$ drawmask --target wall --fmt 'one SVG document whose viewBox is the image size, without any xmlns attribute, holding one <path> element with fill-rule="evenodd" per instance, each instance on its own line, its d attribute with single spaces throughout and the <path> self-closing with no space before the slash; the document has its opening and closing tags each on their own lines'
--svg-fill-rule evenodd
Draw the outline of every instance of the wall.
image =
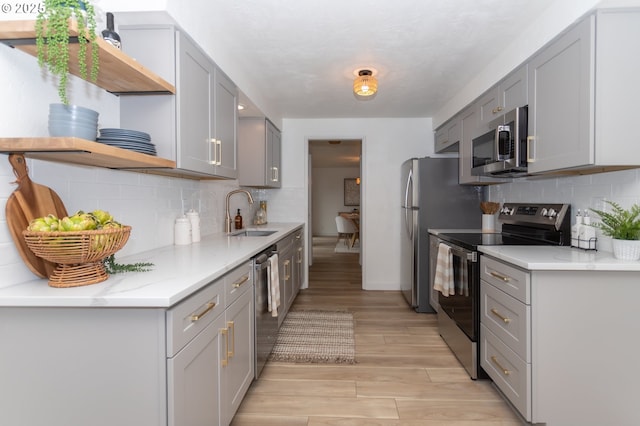
<svg viewBox="0 0 640 426">
<path fill-rule="evenodd" d="M 338 212 L 345 211 L 350 211 L 355 208 L 359 208 L 359 206 L 344 206 L 344 178 L 357 178 L 360 173 L 360 169 L 356 167 L 314 167 L 312 174 L 312 227 L 311 231 L 313 236 L 333 236 L 337 235 L 335 218 Z"/>
<path fill-rule="evenodd" d="M 283 119 L 283 193 L 296 203 L 287 203 L 293 220 L 306 219 L 308 215 L 309 182 L 308 139 L 362 139 L 361 176 L 362 180 L 361 199 L 361 242 L 364 288 L 370 290 L 399 290 L 400 206 L 401 197 L 400 172 L 401 163 L 408 158 L 426 156 L 433 152 L 433 138 L 431 118 L 418 118 L 396 119 Z"/>
<path fill-rule="evenodd" d="M 238 187 L 237 181 L 195 181 L 128 172 L 28 160 L 30 178 L 35 182 L 49 186 L 60 195 L 68 211 L 102 209 L 108 210 L 120 221 L 133 227 L 131 239 L 116 257 L 173 244 L 173 221 L 183 210 L 183 206 L 200 208 L 203 235 L 224 231 L 224 195 L 230 190 Z M 0 67 L 2 74 L 0 85 L 0 136 L 5 137 L 22 137 L 47 136 L 48 103 L 58 102 L 56 87 L 43 75 L 34 58 L 20 51 L 0 45 Z M 96 110 L 100 112 L 100 127 L 119 127 L 119 98 L 72 77 L 71 101 Z M 0 210 L 0 286 L 7 286 L 35 278 L 20 258 L 6 225 L 5 208 Z M 0 155 L 0 206 L 4 207 L 15 186 L 15 177 L 5 155 Z M 247 208 L 246 198 L 232 197 L 232 208 Z"/>
</svg>

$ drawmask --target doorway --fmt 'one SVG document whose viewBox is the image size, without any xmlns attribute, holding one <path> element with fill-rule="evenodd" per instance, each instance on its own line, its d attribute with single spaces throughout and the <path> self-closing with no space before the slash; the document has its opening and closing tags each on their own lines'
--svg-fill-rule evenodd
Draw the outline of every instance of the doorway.
<svg viewBox="0 0 640 426">
<path fill-rule="evenodd" d="M 314 260 L 319 253 L 325 258 L 328 250 L 336 256 L 356 255 L 359 264 L 362 265 L 361 258 L 363 245 L 359 231 L 356 235 L 360 238 L 348 239 L 339 239 L 338 231 L 336 223 L 336 216 L 348 214 L 358 227 L 362 216 L 361 189 L 362 139 L 309 139 L 309 213 L 310 235 L 312 242 L 309 246 L 309 264 L 313 266 Z"/>
</svg>

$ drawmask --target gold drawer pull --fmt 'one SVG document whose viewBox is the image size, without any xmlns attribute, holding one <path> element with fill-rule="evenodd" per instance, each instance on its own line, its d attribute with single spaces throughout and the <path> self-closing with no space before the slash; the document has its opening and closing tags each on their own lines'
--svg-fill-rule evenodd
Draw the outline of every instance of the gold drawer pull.
<svg viewBox="0 0 640 426">
<path fill-rule="evenodd" d="M 221 365 L 225 368 L 228 364 L 228 348 L 229 344 L 228 339 L 228 329 L 224 328 L 225 329 L 220 329 L 221 334 L 224 336 L 225 340 L 225 348 L 224 355 L 225 353 L 225 358 L 221 360 Z"/>
<path fill-rule="evenodd" d="M 495 356 L 491 356 L 491 360 L 501 371 L 502 369 L 502 373 L 507 376 L 510 375 L 511 372 L 500 365 L 500 364 Z"/>
<path fill-rule="evenodd" d="M 227 324 L 231 338 L 231 350 L 227 352 L 228 358 L 232 358 L 234 356 L 235 348 L 235 335 L 234 322 L 230 320 Z"/>
<path fill-rule="evenodd" d="M 511 321 L 511 319 L 502 315 L 494 308 L 492 308 L 490 312 L 501 320 L 506 324 L 510 323 Z"/>
<path fill-rule="evenodd" d="M 245 283 L 249 281 L 249 275 L 245 275 L 239 280 L 233 283 L 233 288 L 238 288 L 241 286 Z"/>
<path fill-rule="evenodd" d="M 490 272 L 490 275 L 505 282 L 509 282 L 510 281 L 510 277 L 504 276 L 495 272 L 491 271 L 493 272 Z"/>
<path fill-rule="evenodd" d="M 191 316 L 190 318 L 192 322 L 197 322 L 209 312 L 216 306 L 216 302 L 209 302 L 206 307 L 203 311 L 197 314 Z"/>
</svg>

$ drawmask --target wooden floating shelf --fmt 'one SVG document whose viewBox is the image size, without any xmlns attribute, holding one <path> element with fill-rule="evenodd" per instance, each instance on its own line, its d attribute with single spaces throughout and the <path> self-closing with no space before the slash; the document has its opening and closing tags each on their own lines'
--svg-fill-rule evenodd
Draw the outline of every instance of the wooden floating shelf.
<svg viewBox="0 0 640 426">
<path fill-rule="evenodd" d="M 129 94 L 175 94 L 175 87 L 133 59 L 98 36 L 97 41 L 99 49 L 99 61 L 100 69 L 97 81 L 92 83 L 109 92 L 122 95 Z M 37 58 L 35 24 L 35 20 L 22 20 L 20 21 L 0 21 L 0 42 L 23 51 Z M 80 78 L 80 72 L 77 61 L 79 45 L 75 43 L 70 45 L 70 73 Z M 77 38 L 79 34 L 75 22 L 70 21 L 70 35 Z M 88 44 L 87 55 L 89 68 L 90 66 L 91 48 Z"/>
<path fill-rule="evenodd" d="M 175 169 L 177 163 L 167 159 L 107 145 L 83 139 L 72 137 L 45 137 L 41 138 L 0 138 L 0 153 L 22 153 L 28 158 L 89 166 L 94 166 L 112 169 L 131 169 L 137 171 L 145 171 L 149 169 Z M 171 174 L 170 170 L 165 171 Z"/>
</svg>

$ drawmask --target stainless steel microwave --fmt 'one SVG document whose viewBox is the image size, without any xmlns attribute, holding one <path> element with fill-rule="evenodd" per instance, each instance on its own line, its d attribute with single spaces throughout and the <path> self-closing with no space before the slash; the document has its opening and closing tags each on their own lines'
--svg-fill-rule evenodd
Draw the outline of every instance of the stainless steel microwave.
<svg viewBox="0 0 640 426">
<path fill-rule="evenodd" d="M 490 123 L 490 131 L 472 139 L 472 175 L 499 177 L 515 177 L 527 175 L 527 144 L 528 106 L 516 108 Z"/>
</svg>

